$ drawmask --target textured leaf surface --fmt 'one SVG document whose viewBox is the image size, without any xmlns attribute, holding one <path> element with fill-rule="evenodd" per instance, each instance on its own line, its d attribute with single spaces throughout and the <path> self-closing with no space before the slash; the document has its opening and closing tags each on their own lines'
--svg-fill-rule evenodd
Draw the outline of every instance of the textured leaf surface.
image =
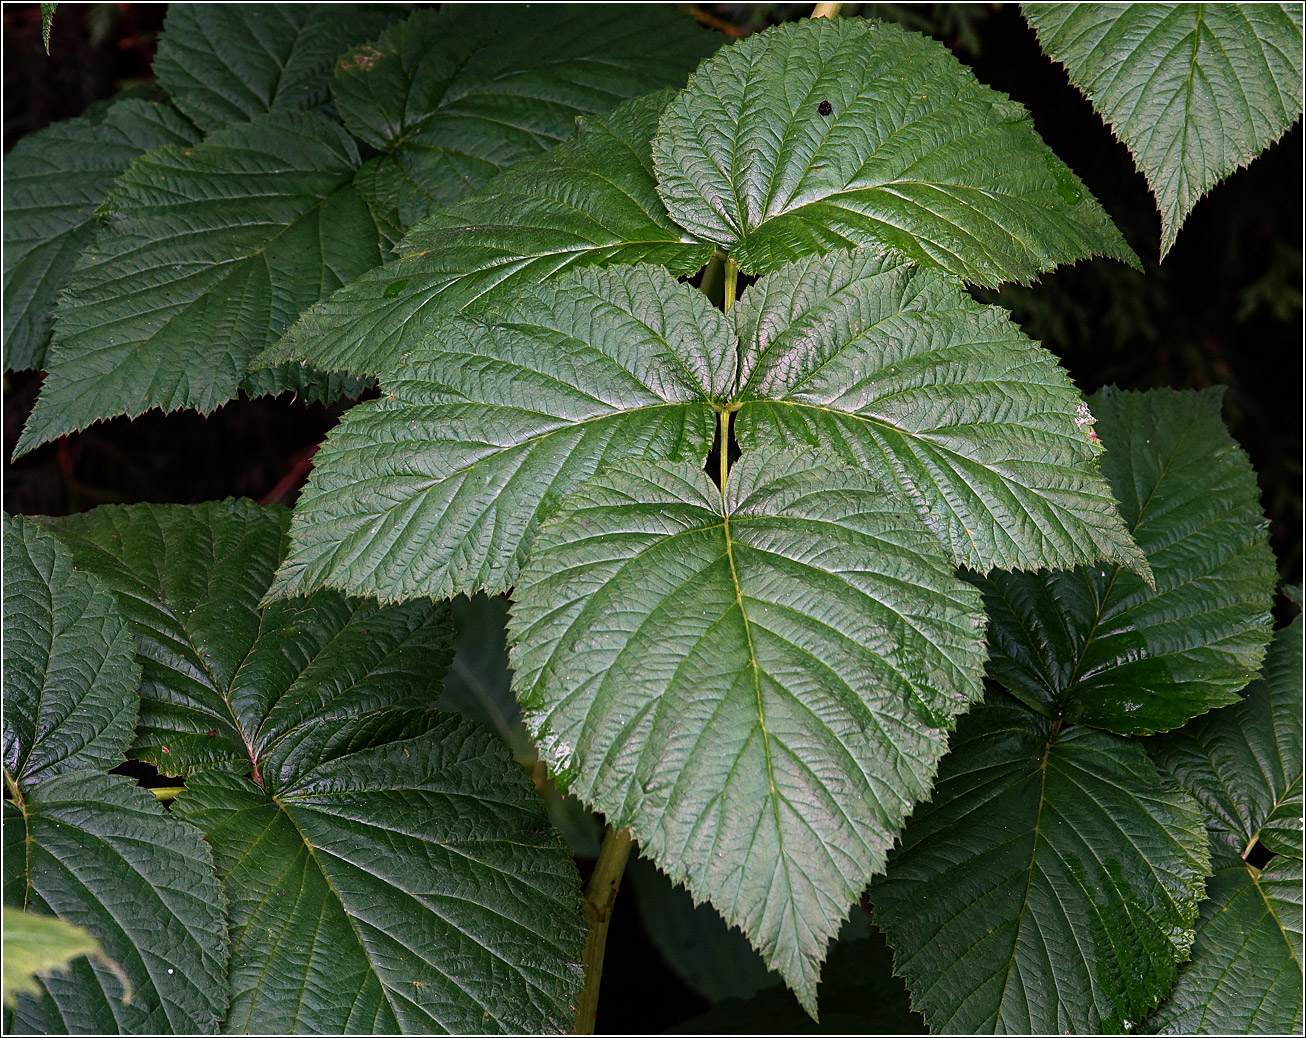
<svg viewBox="0 0 1306 1038">
<path fill-rule="evenodd" d="M 552 771 L 616 825 L 628 828 L 663 869 L 741 929 L 811 1011 L 827 943 L 883 858 L 912 802 L 926 794 L 952 718 L 978 696 L 983 650 L 978 594 L 956 578 L 933 537 L 863 475 L 816 451 L 761 457 L 753 451 L 736 463 L 723 496 L 695 465 L 655 461 L 619 463 L 577 491 L 543 528 L 516 585 L 511 623 L 515 690 L 541 753 Z"/>
<path fill-rule="evenodd" d="M 1053 356 L 1025 337 L 1002 310 L 974 304 L 951 279 L 874 249 L 804 259 L 760 280 L 746 292 L 735 311 L 741 347 L 736 436 L 745 450 L 779 442 L 827 445 L 907 500 L 956 561 L 985 572 L 992 567 L 1048 568 L 1106 557 L 1147 572 L 1147 564 L 1125 530 L 1095 461 L 1097 447 L 1089 440 L 1090 412 Z"/>
<path fill-rule="evenodd" d="M 170 107 L 132 99 L 115 104 L 100 121 L 85 117 L 63 121 L 21 139 L 5 157 L 3 174 L 4 304 L 4 366 L 6 370 L 41 369 L 51 332 L 55 299 L 81 251 L 90 243 L 95 231 L 94 213 L 117 177 L 144 151 L 167 144 L 188 145 L 198 138 L 196 131 Z"/>
<path fill-rule="evenodd" d="M 1199 718 L 1179 731 L 1148 743 L 1156 759 L 1200 800 L 1211 833 L 1216 871 L 1209 883 L 1190 962 L 1183 967 L 1172 995 L 1147 1022 L 1150 1028 L 1167 1033 L 1298 1033 L 1303 1023 L 1303 733 L 1303 621 L 1299 614 L 1289 627 L 1277 633 L 1266 661 L 1264 678 L 1250 685 L 1240 703 Z M 1257 844 L 1274 856 L 1261 870 L 1244 860 Z"/>
<path fill-rule="evenodd" d="M 213 767 L 269 776 L 294 767 L 334 741 L 343 744 L 379 723 L 369 715 L 378 710 L 432 704 L 450 652 L 447 606 L 425 600 L 390 609 L 326 592 L 305 600 L 256 609 L 285 546 L 288 510 L 229 500 L 193 506 L 107 506 L 56 521 L 56 531 L 71 548 L 78 567 L 99 577 L 114 591 L 137 639 L 143 672 L 140 725 L 132 755 L 150 762 L 166 775 L 183 775 Z"/>
<path fill-rule="evenodd" d="M 704 31 L 686 14 L 663 5 L 558 5 L 492 8 L 456 5 L 418 12 L 342 58 L 332 84 L 338 110 L 353 134 L 384 154 L 369 162 L 361 176 L 371 201 L 397 225 L 408 228 L 435 210 L 450 205 L 506 167 L 572 136 L 577 116 L 602 114 L 622 100 L 665 87 L 682 87 L 689 72 L 722 41 L 722 36 Z"/>
<path fill-rule="evenodd" d="M 1132 534 L 1148 558 L 1156 581 L 1155 591 L 1122 567 L 1101 565 L 1052 574 L 993 573 L 982 584 L 991 621 L 989 674 L 1034 710 L 1123 734 L 1144 734 L 1176 728 L 1198 714 L 1239 700 L 1237 693 L 1257 674 L 1270 634 L 1270 606 L 1277 577 L 1252 466 L 1220 421 L 1220 391 L 1132 393 L 1107 388 L 1089 400 L 1105 450 L 1102 466 Z"/>
<path fill-rule="evenodd" d="M 265 4 L 177 4 L 169 8 L 152 70 L 179 109 L 206 133 L 234 122 L 248 121 L 275 110 L 320 108 L 330 102 L 329 83 L 335 61 L 346 49 L 379 33 L 403 11 L 389 4 L 322 4 L 269 3 Z"/>
<path fill-rule="evenodd" d="M 1303 11 L 1301 3 L 1203 4 L 1042 3 L 1022 5 L 1026 17 L 1037 32 L 1044 52 L 1066 66 L 1071 82 L 1084 92 L 1131 153 L 1156 197 L 1162 220 L 1161 257 L 1171 249 L 1180 227 L 1199 199 L 1226 176 L 1246 165 L 1281 136 L 1303 111 Z"/>
<path fill-rule="evenodd" d="M 341 128 L 309 112 L 276 113 L 217 132 L 193 148 L 164 147 L 141 157 L 119 180 L 104 205 L 109 222 L 71 275 L 58 308 L 58 332 L 47 356 L 48 377 L 18 445 L 18 453 L 107 417 L 186 407 L 208 412 L 235 397 L 238 387 L 253 395 L 312 389 L 316 378 L 301 368 L 243 375 L 248 362 L 282 333 L 302 309 L 381 260 L 383 231 L 352 185 L 359 158 L 354 144 Z M 349 380 L 335 379 L 317 394 L 341 396 Z"/>
<path fill-rule="evenodd" d="M 4 907 L 3 912 L 5 951 L 3 962 L 3 1000 L 6 1008 L 13 1009 L 19 994 L 39 995 L 41 989 L 34 974 L 65 970 L 70 961 L 80 956 L 102 954 L 99 944 L 83 927 L 75 926 L 57 918 Z"/>
<path fill-rule="evenodd" d="M 1168 992 L 1190 945 L 1209 860 L 1200 811 L 1191 797 L 1160 773 L 1139 744 L 1085 727 L 1062 728 L 998 693 L 990 703 L 964 718 L 941 767 L 931 803 L 916 810 L 884 878 L 871 886 L 876 920 L 895 950 L 895 972 L 905 977 L 914 1003 L 934 1032 L 1107 1033 L 1129 1030 Z"/>
<path fill-rule="evenodd" d="M 642 267 L 622 271 L 588 272 L 535 288 L 490 321 L 470 318 L 451 320 L 433 330 L 385 380 L 383 398 L 354 407 L 325 442 L 294 514 L 291 553 L 278 575 L 274 595 L 301 594 L 324 585 L 388 600 L 510 588 L 542 514 L 609 459 L 636 454 L 693 459 L 701 466 L 711 445 L 715 423 L 712 401 L 724 398 L 735 372 L 734 351 L 728 324 L 701 293 L 680 285 L 662 268 Z"/>
<path fill-rule="evenodd" d="M 685 241 L 686 234 L 671 222 L 656 192 L 649 142 L 671 93 L 664 92 L 626 102 L 607 116 L 582 119 L 576 136 L 543 156 L 520 163 L 459 204 L 422 222 L 397 246 L 397 259 L 373 270 L 310 309 L 260 363 L 302 359 L 324 370 L 379 374 L 422 341 L 445 316 L 483 305 L 487 295 L 505 296 L 575 266 L 659 263 L 678 276 L 696 273 L 711 257 L 712 246 Z"/>
<path fill-rule="evenodd" d="M 167 815 L 152 795 L 124 777 L 81 770 L 56 776 L 25 791 L 22 803 L 4 801 L 4 903 L 54 916 L 87 929 L 126 973 L 134 989 L 131 1004 L 123 1004 L 120 982 L 104 964 L 79 958 L 64 974 L 41 978 L 42 997 L 20 996 L 14 1015 L 14 1032 L 94 1034 L 215 1033 L 227 1007 L 225 897 L 213 871 L 213 860 L 198 830 Z"/>
<path fill-rule="evenodd" d="M 1132 251 L 1082 184 L 1037 136 L 1024 108 L 978 82 L 941 44 L 883 21 L 815 19 L 769 29 L 720 52 L 701 67 L 665 112 L 653 148 L 660 190 L 673 220 L 693 233 L 726 249 L 746 273 L 762 273 L 807 254 L 874 243 L 891 246 L 923 264 L 941 267 L 981 285 L 1028 281 L 1060 264 L 1102 254 L 1136 264 Z"/>
<path fill-rule="evenodd" d="M 173 810 L 203 826 L 232 899 L 232 1007 L 225 1026 L 233 1032 L 386 1033 L 560 1032 L 569 1025 L 580 984 L 578 960 L 584 939 L 578 877 L 565 845 L 548 824 L 527 780 L 492 733 L 447 716 L 421 738 L 350 749 L 269 781 L 265 790 L 236 775 L 210 771 L 191 779 Z"/>
<path fill-rule="evenodd" d="M 64 771 L 89 768 L 106 770 L 121 763 L 135 725 L 141 674 L 128 624 L 108 588 L 92 575 L 76 571 L 70 553 L 56 538 L 28 519 L 3 517 L 3 656 L 4 660 L 3 711 L 4 768 L 23 789 Z"/>
</svg>

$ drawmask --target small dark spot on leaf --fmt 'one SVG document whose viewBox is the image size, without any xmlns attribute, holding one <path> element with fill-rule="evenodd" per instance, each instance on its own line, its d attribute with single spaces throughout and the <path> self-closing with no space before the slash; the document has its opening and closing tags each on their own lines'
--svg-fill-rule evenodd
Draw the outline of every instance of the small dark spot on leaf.
<svg viewBox="0 0 1306 1038">
<path fill-rule="evenodd" d="M 383 298 L 393 298 L 397 296 L 406 289 L 410 281 L 407 279 L 399 279 L 389 283 L 383 292 Z"/>
<path fill-rule="evenodd" d="M 817 109 L 819 114 L 824 117 L 829 117 L 832 113 L 832 106 L 828 100 L 822 100 L 819 104 Z"/>
<path fill-rule="evenodd" d="M 212 738 L 216 736 L 216 730 L 207 730 L 207 737 Z"/>
</svg>

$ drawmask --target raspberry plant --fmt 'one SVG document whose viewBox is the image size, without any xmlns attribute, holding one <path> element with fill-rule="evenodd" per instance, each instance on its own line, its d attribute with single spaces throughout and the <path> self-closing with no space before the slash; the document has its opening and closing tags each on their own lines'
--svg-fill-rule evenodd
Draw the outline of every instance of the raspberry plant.
<svg viewBox="0 0 1306 1038">
<path fill-rule="evenodd" d="M 946 1031 L 1288 1030 L 1301 1028 L 1301 618 L 1271 637 L 1275 572 L 1251 465 L 1220 422 L 1220 392 L 1103 389 L 1085 400 L 1052 354 L 966 288 L 1028 283 L 1063 263 L 1140 261 L 1084 183 L 1040 140 L 1024 108 L 986 86 L 939 43 L 890 23 L 846 16 L 781 25 L 729 45 L 668 7 L 174 6 L 158 49 L 156 100 L 129 98 L 21 141 L 5 165 L 5 363 L 47 372 L 17 453 L 115 415 L 217 407 L 240 393 L 362 399 L 328 436 L 294 512 L 249 501 L 106 507 L 59 519 L 5 518 L 5 904 L 76 925 L 65 971 L 47 971 L 6 1010 L 12 1030 L 141 1032 L 545 1031 L 592 1028 L 611 900 L 632 846 L 741 932 L 812 1017 L 854 970 L 888 972 L 873 940 L 841 945 L 837 975 L 817 992 L 831 944 L 864 894 L 924 1023 Z M 1026 12 L 1044 44 L 1127 144 L 1158 195 L 1167 251 L 1198 196 L 1275 141 L 1301 113 L 1301 6 L 1051 5 Z M 508 595 L 511 691 L 531 745 L 456 715 L 455 619 L 497 622 L 475 593 Z M 607 833 L 585 890 L 561 834 L 579 803 L 603 816 Z M 127 757 L 178 780 L 153 795 L 112 770 Z"/>
</svg>

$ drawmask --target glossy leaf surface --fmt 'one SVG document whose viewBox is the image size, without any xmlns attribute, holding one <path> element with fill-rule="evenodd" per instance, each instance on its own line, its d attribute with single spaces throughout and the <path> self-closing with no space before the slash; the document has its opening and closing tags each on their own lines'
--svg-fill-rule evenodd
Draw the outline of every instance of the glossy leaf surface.
<svg viewBox="0 0 1306 1038">
<path fill-rule="evenodd" d="M 655 189 L 649 143 L 670 93 L 664 92 L 627 102 L 608 115 L 582 119 L 575 137 L 544 155 L 519 164 L 455 206 L 422 222 L 396 247 L 397 259 L 369 272 L 309 310 L 280 342 L 259 359 L 259 363 L 302 359 L 324 370 L 380 374 L 421 343 L 442 319 L 464 310 L 473 310 L 576 266 L 659 263 L 678 276 L 696 273 L 709 259 L 713 247 L 683 240 L 686 234 L 669 220 Z"/>
<path fill-rule="evenodd" d="M 1277 577 L 1252 466 L 1220 421 L 1220 391 L 1129 393 L 1107 388 L 1089 400 L 1105 452 L 1102 465 L 1132 535 L 1147 556 L 1157 584 L 1154 590 L 1120 566 L 1095 565 L 1051 574 L 993 573 L 982 584 L 991 621 L 989 674 L 1034 710 L 1123 734 L 1144 734 L 1177 728 L 1197 714 L 1238 700 L 1238 693 L 1257 673 L 1270 633 L 1269 609 Z"/>
<path fill-rule="evenodd" d="M 694 234 L 724 248 L 746 273 L 760 274 L 805 255 L 873 243 L 897 249 L 922 265 L 938 266 L 978 284 L 1023 283 L 1060 264 L 1101 254 L 1136 263 L 1132 251 L 1076 176 L 1041 142 L 1024 108 L 982 84 L 941 44 L 887 22 L 857 19 L 813 19 L 770 29 L 725 49 L 702 66 L 663 115 L 653 149 L 661 194 L 673 219 Z"/>
<path fill-rule="evenodd" d="M 1071 82 L 1089 97 L 1097 111 L 1129 149 L 1157 199 L 1162 221 L 1161 256 L 1169 251 L 1182 224 L 1200 198 L 1231 173 L 1245 166 L 1277 140 L 1303 112 L 1303 13 L 1302 4 L 1042 3 L 1022 5 L 1026 18 L 1036 30 L 1045 53 L 1065 65 Z"/>
<path fill-rule="evenodd" d="M 600 6 L 557 3 L 533 8 L 454 6 L 417 12 L 376 39 L 351 50 L 340 62 L 331 85 L 339 112 L 353 135 L 383 153 L 366 165 L 360 177 L 370 201 L 395 224 L 406 228 L 484 184 L 500 170 L 549 148 L 574 134 L 576 117 L 604 113 L 620 101 L 664 87 L 681 87 L 690 71 L 723 40 L 701 28 L 686 14 L 662 5 Z"/>
<path fill-rule="evenodd" d="M 213 871 L 213 860 L 199 830 L 167 815 L 152 795 L 124 777 L 82 770 L 54 776 L 24 791 L 22 802 L 4 801 L 4 904 L 56 916 L 75 925 L 84 926 L 126 973 L 133 988 L 131 1004 L 124 1004 L 122 982 L 102 963 L 78 958 L 65 973 L 41 978 L 42 996 L 20 996 L 14 1015 L 15 1033 L 135 1034 L 214 1033 L 227 1007 L 225 897 Z"/>
<path fill-rule="evenodd" d="M 895 972 L 905 977 L 914 1005 L 935 1032 L 1034 1033 L 1120 1032 L 1133 1028 L 1173 985 L 1179 961 L 1187 957 L 1209 860 L 1201 813 L 1191 797 L 1159 772 L 1139 744 L 1085 727 L 1062 727 L 996 692 L 989 703 L 963 718 L 940 769 L 931 802 L 914 813 L 884 877 L 873 884 L 874 918 L 895 950 Z"/>
<path fill-rule="evenodd" d="M 927 793 L 953 717 L 979 696 L 983 619 L 975 592 L 958 579 L 928 532 L 865 476 L 818 452 L 749 453 L 735 465 L 723 495 L 697 466 L 668 462 L 618 463 L 573 494 L 540 534 L 515 589 L 511 625 L 514 684 L 527 724 L 552 772 L 616 826 L 627 827 L 664 870 L 741 929 L 811 1011 L 826 945 L 887 851 L 913 802 Z"/>
<path fill-rule="evenodd" d="M 578 878 L 565 845 L 549 826 L 528 781 L 493 734 L 478 726 L 431 713 L 419 739 L 359 741 L 269 778 L 266 790 L 237 775 L 209 771 L 192 779 L 173 810 L 203 827 L 232 900 L 232 1007 L 225 1026 L 235 1032 L 290 1033 L 536 1033 L 566 1029 L 580 984 L 578 960 L 584 939 Z"/>
<path fill-rule="evenodd" d="M 137 156 L 150 149 L 168 144 L 191 144 L 199 137 L 195 130 L 170 107 L 137 100 L 125 100 L 112 106 L 99 122 L 89 117 L 66 120 L 21 139 L 5 157 L 3 174 L 4 300 L 4 370 L 41 369 L 51 333 L 55 300 L 80 252 L 90 243 L 97 227 L 93 216 L 115 180 Z"/>
<path fill-rule="evenodd" d="M 250 396 L 296 389 L 310 395 L 341 396 L 351 380 L 335 378 L 328 385 L 301 366 L 245 376 L 246 363 L 281 334 L 303 308 L 381 260 L 383 231 L 352 185 L 359 160 L 354 143 L 339 127 L 311 113 L 289 111 L 223 129 L 191 148 L 168 146 L 144 155 L 121 177 L 104 205 L 108 224 L 82 258 L 60 298 L 58 333 L 47 356 L 48 377 L 17 447 L 19 453 L 107 417 L 186 407 L 208 413 L 244 389 Z"/>
<path fill-rule="evenodd" d="M 4 768 L 23 789 L 62 772 L 83 769 L 109 769 L 121 763 L 133 733 L 137 712 L 137 691 L 141 676 L 128 624 L 109 589 L 92 575 L 76 571 L 70 552 L 55 537 L 30 520 L 3 517 Z"/>
<path fill-rule="evenodd" d="M 435 329 L 384 382 L 382 399 L 355 407 L 327 439 L 298 505 L 292 527 L 293 548 L 272 590 L 275 595 L 300 594 L 325 585 L 393 601 L 419 595 L 445 597 L 458 592 L 504 591 L 514 583 L 520 561 L 543 513 L 606 461 L 633 454 L 705 460 L 716 425 L 712 402 L 726 396 L 735 368 L 729 325 L 701 293 L 682 287 L 662 268 L 640 267 L 603 276 L 590 271 L 525 292 L 493 320 L 453 319 Z"/>
</svg>

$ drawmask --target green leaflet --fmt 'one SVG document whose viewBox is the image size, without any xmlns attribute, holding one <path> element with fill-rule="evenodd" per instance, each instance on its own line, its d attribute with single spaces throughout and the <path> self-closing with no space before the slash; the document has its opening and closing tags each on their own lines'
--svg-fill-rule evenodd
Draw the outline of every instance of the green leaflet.
<svg viewBox="0 0 1306 1038">
<path fill-rule="evenodd" d="M 230 1031 L 265 1033 L 525 1033 L 560 1032 L 568 1026 L 581 977 L 577 963 L 584 939 L 578 878 L 564 843 L 548 825 L 529 783 L 492 733 L 445 715 L 436 723 L 423 723 L 420 738 L 363 742 L 284 774 L 265 789 L 237 775 L 209 771 L 190 780 L 174 811 L 203 827 L 232 900 L 232 1007 L 225 1024 Z"/>
<path fill-rule="evenodd" d="M 735 365 L 727 321 L 701 294 L 680 285 L 662 268 L 640 267 L 617 271 L 588 271 L 526 291 L 492 321 L 462 317 L 441 325 L 386 378 L 382 399 L 353 408 L 324 444 L 291 525 L 293 547 L 272 588 L 272 596 L 302 594 L 324 585 L 389 601 L 511 587 L 538 521 L 563 497 L 607 460 L 641 454 L 705 461 L 716 423 L 712 403 L 727 396 Z"/>
<path fill-rule="evenodd" d="M 897 249 L 923 265 L 938 266 L 978 284 L 1025 283 L 1058 265 L 1101 254 L 1136 265 L 1138 260 L 1083 184 L 1039 139 L 1024 108 L 983 85 L 940 44 L 889 23 L 850 19 L 815 19 L 776 27 L 723 50 L 700 68 L 663 115 L 653 149 L 660 192 L 673 219 L 694 234 L 724 248 L 746 273 L 764 273 L 804 255 L 875 243 Z"/>
<path fill-rule="evenodd" d="M 322 108 L 330 103 L 329 83 L 336 59 L 352 44 L 376 35 L 403 12 L 391 4 L 177 4 L 169 8 L 152 70 L 179 109 L 206 133 L 231 123 L 252 120 L 271 111 Z"/>
<path fill-rule="evenodd" d="M 1084 92 L 1130 151 L 1156 197 L 1162 221 L 1161 258 L 1165 257 L 1195 203 L 1226 176 L 1246 165 L 1278 139 L 1303 112 L 1303 11 L 1301 3 L 1179 4 L 1040 3 L 1022 6 L 1046 54 L 1065 65 L 1072 83 Z"/>
<path fill-rule="evenodd" d="M 92 957 L 104 955 L 98 943 L 83 927 L 75 926 L 60 919 L 6 907 L 2 910 L 6 952 L 3 959 L 3 1002 L 6 1009 L 14 1009 L 19 993 L 38 996 L 41 990 L 35 974 L 66 970 L 69 961 L 84 955 Z"/>
<path fill-rule="evenodd" d="M 663 869 L 739 927 L 813 1014 L 818 968 L 843 916 L 878 868 L 914 801 L 926 795 L 952 719 L 979 696 L 983 619 L 977 594 L 952 574 L 950 563 L 920 523 L 864 475 L 818 452 L 749 453 L 734 466 L 723 495 L 696 465 L 666 462 L 618 463 L 574 493 L 542 530 L 516 585 L 510 630 L 514 685 L 528 725 L 550 770 L 617 827 L 627 827 Z"/>
<path fill-rule="evenodd" d="M 1216 872 L 1209 883 L 1190 960 L 1183 968 L 1171 997 L 1146 1021 L 1150 1029 L 1166 1033 L 1294 1033 L 1302 1029 L 1303 906 L 1302 618 L 1300 612 L 1287 628 L 1276 633 L 1266 661 L 1263 678 L 1250 685 L 1239 703 L 1196 719 L 1181 730 L 1148 742 L 1154 758 L 1196 796 L 1203 808 L 1215 853 Z M 1273 856 L 1259 868 L 1246 860 L 1257 847 Z"/>
<path fill-rule="evenodd" d="M 419 12 L 342 57 L 331 84 L 337 107 L 352 134 L 383 153 L 366 164 L 359 177 L 370 203 L 404 229 L 482 185 L 502 169 L 571 137 L 577 116 L 604 113 L 618 101 L 668 86 L 681 86 L 689 73 L 723 38 L 700 29 L 690 17 L 664 6 L 601 7 L 559 4 L 532 9 L 453 6 Z"/>
<path fill-rule="evenodd" d="M 520 163 L 460 203 L 419 223 L 396 247 L 397 259 L 373 270 L 306 311 L 284 338 L 256 361 L 256 365 L 303 359 L 324 370 L 380 374 L 421 342 L 443 318 L 466 309 L 470 311 L 573 267 L 657 262 L 678 275 L 692 275 L 710 259 L 712 246 L 684 241 L 685 234 L 669 220 L 657 195 L 648 143 L 671 93 L 664 91 L 624 103 L 608 115 L 582 119 L 575 137 L 544 155 Z"/>
<path fill-rule="evenodd" d="M 1108 1033 L 1130 1030 L 1171 989 L 1179 961 L 1187 957 L 1205 877 L 1210 873 L 1206 837 L 1197 803 L 1149 760 L 1141 745 L 1084 727 L 1063 727 L 998 693 L 963 719 L 941 766 L 930 804 L 917 808 L 884 875 L 872 885 L 874 917 L 895 950 L 895 972 L 904 977 L 916 1008 L 935 1032 Z"/>
<path fill-rule="evenodd" d="M 114 591 L 138 641 L 144 679 L 141 689 L 141 720 L 131 755 L 150 762 L 164 774 L 185 776 L 208 768 L 254 772 L 268 779 L 318 751 L 323 737 L 346 742 L 377 710 L 430 705 L 450 653 L 447 607 L 426 601 L 385 610 L 372 603 L 328 593 L 256 610 L 284 548 L 288 510 L 231 500 L 194 506 L 107 506 L 53 522 L 80 569 L 96 575 Z"/>
<path fill-rule="evenodd" d="M 697 292 L 654 267 L 586 271 L 522 291 L 516 302 L 482 318 L 455 318 L 431 329 L 384 381 L 382 399 L 352 409 L 321 450 L 292 527 L 293 548 L 272 590 L 277 597 L 330 586 L 387 600 L 509 588 L 540 518 L 607 461 L 638 454 L 703 462 L 712 440 L 716 412 L 738 408 L 738 438 L 745 451 L 797 443 L 828 448 L 871 471 L 905 508 L 916 511 L 953 556 L 976 567 L 1065 565 L 1105 556 L 1147 570 L 1096 470 L 1087 409 L 1051 356 L 1024 338 L 1000 311 L 972 304 L 940 273 L 918 271 L 905 261 L 867 251 L 810 258 L 758 281 L 737 307 L 738 346 L 728 322 Z"/>
<path fill-rule="evenodd" d="M 3 715 L 4 769 L 22 787 L 74 769 L 109 769 L 121 763 L 132 736 L 137 714 L 136 691 L 142 678 L 128 624 L 108 588 L 90 574 L 78 572 L 66 547 L 32 521 L 3 517 L 4 707 Z"/>
<path fill-rule="evenodd" d="M 102 210 L 107 223 L 69 278 L 58 306 L 58 332 L 47 356 L 48 375 L 16 450 L 17 454 L 108 417 L 187 407 L 208 413 L 243 390 L 252 395 L 313 389 L 321 379 L 299 367 L 245 376 L 245 364 L 284 329 L 303 307 L 381 260 L 383 230 L 351 185 L 359 160 L 354 144 L 341 129 L 310 113 L 289 110 L 219 131 L 189 149 L 171 145 L 142 155 L 117 182 Z M 335 377 L 315 393 L 340 396 L 353 381 Z"/>
<path fill-rule="evenodd" d="M 1089 399 L 1105 451 L 1102 463 L 1128 527 L 1153 568 L 1155 590 L 1121 567 L 1099 565 L 1051 574 L 994 573 L 980 583 L 991 620 L 989 674 L 1034 710 L 1127 735 L 1175 729 L 1199 713 L 1239 700 L 1237 694 L 1256 674 L 1271 632 L 1269 610 L 1276 578 L 1254 471 L 1220 420 L 1221 391 L 1127 393 L 1108 387 Z"/>
<path fill-rule="evenodd" d="M 95 233 L 94 213 L 117 177 L 144 151 L 167 144 L 191 145 L 199 136 L 171 107 L 137 100 L 124 100 L 113 105 L 99 122 L 87 117 L 63 121 L 20 140 L 4 160 L 3 248 L 4 370 L 42 369 L 52 328 L 54 302 L 78 255 Z"/>
</svg>

